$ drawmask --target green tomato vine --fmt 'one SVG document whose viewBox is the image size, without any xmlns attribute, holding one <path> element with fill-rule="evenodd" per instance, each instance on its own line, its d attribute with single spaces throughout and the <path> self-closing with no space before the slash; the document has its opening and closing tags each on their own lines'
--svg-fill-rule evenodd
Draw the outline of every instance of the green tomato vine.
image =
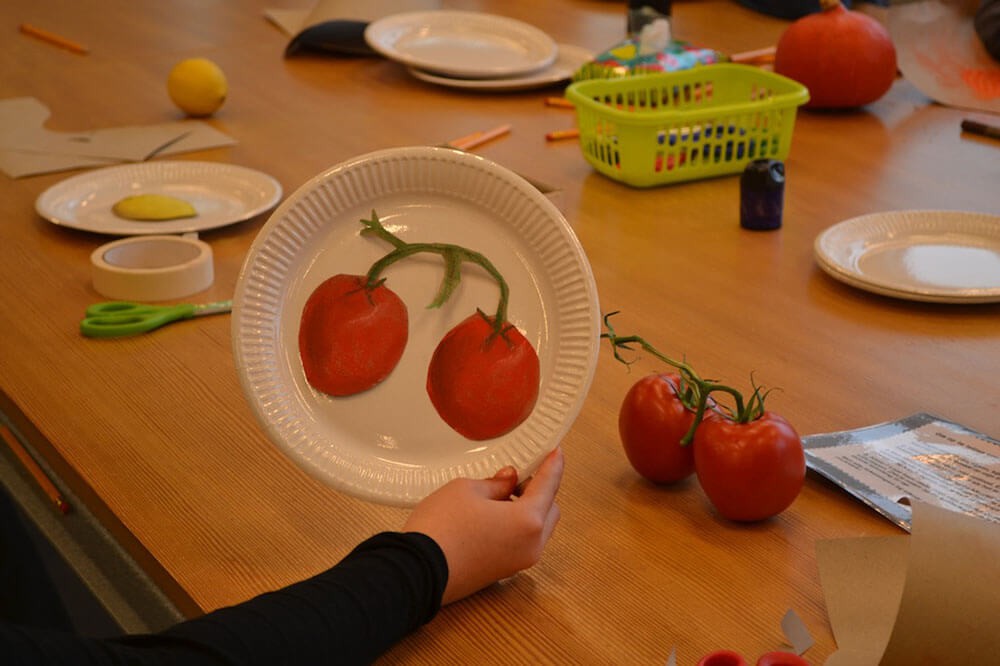
<svg viewBox="0 0 1000 666">
<path fill-rule="evenodd" d="M 408 243 L 392 233 L 383 226 L 376 213 L 373 209 L 370 219 L 360 219 L 364 227 L 360 234 L 375 236 L 393 245 L 394 249 L 373 264 L 368 271 L 366 278 L 366 288 L 373 289 L 386 280 L 380 276 L 387 267 L 400 260 L 418 253 L 431 253 L 440 255 L 445 263 L 444 275 L 435 298 L 427 307 L 436 308 L 441 307 L 450 297 L 461 281 L 461 263 L 468 262 L 481 266 L 496 282 L 499 288 L 500 294 L 495 315 L 491 324 L 494 330 L 494 335 L 502 335 L 506 327 L 509 292 L 508 284 L 495 266 L 482 254 L 455 244 L 441 243 Z"/>
<path fill-rule="evenodd" d="M 607 332 L 601 334 L 601 338 L 609 340 L 615 359 L 629 367 L 636 359 L 628 360 L 621 354 L 621 350 L 634 351 L 636 346 L 677 370 L 681 378 L 681 384 L 678 391 L 678 397 L 686 407 L 695 413 L 695 418 L 689 430 L 681 440 L 681 445 L 687 445 L 693 440 L 694 434 L 709 408 L 709 398 L 712 393 L 721 392 L 730 396 L 734 404 L 732 409 L 723 407 L 728 413 L 728 417 L 737 423 L 750 423 L 764 414 L 764 401 L 768 392 L 763 392 L 762 388 L 753 383 L 753 392 L 749 399 L 745 399 L 742 393 L 734 388 L 716 381 L 701 378 L 691 365 L 683 361 L 678 361 L 662 353 L 643 338 L 637 335 L 622 336 L 617 334 L 610 320 L 618 311 L 605 314 L 603 321 Z"/>
</svg>

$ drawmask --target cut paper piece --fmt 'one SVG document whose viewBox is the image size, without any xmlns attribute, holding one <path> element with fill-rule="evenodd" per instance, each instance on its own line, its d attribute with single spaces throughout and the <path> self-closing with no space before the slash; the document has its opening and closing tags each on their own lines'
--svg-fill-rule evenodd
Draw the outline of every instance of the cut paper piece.
<svg viewBox="0 0 1000 666">
<path fill-rule="evenodd" d="M 787 642 L 795 654 L 800 655 L 804 654 L 814 643 L 814 639 L 805 624 L 801 618 L 793 609 L 789 609 L 783 617 L 781 621 L 781 628 Z"/>
<path fill-rule="evenodd" d="M 877 664 L 888 642 L 899 606 L 906 574 L 905 565 L 909 544 L 906 536 L 893 536 L 818 541 L 816 545 L 820 579 L 826 602 L 828 618 L 839 649 L 825 661 L 826 666 L 861 666 Z"/>
<path fill-rule="evenodd" d="M 44 125 L 50 116 L 50 110 L 37 99 L 29 97 L 0 100 L 0 169 L 13 178 L 79 168 L 100 167 L 126 162 L 140 162 L 158 155 L 166 155 L 236 144 L 235 140 L 201 121 L 189 120 L 152 125 L 116 127 L 77 132 L 62 132 L 46 129 Z"/>
<path fill-rule="evenodd" d="M 292 39 L 286 49 L 286 56 L 301 51 L 339 53 L 345 55 L 374 54 L 364 39 L 364 30 L 369 22 L 389 15 L 413 11 L 423 11 L 441 8 L 440 0 L 368 0 L 362 3 L 352 0 L 319 0 L 313 6 L 300 9 L 273 8 L 264 10 L 264 17 Z"/>
<path fill-rule="evenodd" d="M 918 663 L 991 664 L 1000 652 L 1000 617 L 996 613 L 996 592 L 1000 587 L 1000 567 L 995 566 L 1000 553 L 1000 525 L 920 502 L 913 502 L 913 530 L 911 536 L 877 537 L 818 541 L 817 558 L 830 622 L 839 649 L 825 662 L 827 666 L 908 665 Z"/>
<path fill-rule="evenodd" d="M 1000 112 L 1000 64 L 989 55 L 974 28 L 973 18 L 981 0 L 892 0 L 887 16 L 887 24 L 897 52 L 897 64 L 904 77 L 923 93 L 939 103 L 954 107 L 984 111 Z"/>
</svg>

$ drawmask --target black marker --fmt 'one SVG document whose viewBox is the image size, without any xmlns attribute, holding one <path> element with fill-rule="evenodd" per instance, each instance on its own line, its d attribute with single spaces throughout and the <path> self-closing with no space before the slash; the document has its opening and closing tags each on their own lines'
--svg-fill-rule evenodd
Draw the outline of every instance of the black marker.
<svg viewBox="0 0 1000 666">
<path fill-rule="evenodd" d="M 961 130 L 990 138 L 996 139 L 1000 139 L 1000 127 L 998 127 L 975 121 L 966 119 L 961 122 Z"/>
</svg>

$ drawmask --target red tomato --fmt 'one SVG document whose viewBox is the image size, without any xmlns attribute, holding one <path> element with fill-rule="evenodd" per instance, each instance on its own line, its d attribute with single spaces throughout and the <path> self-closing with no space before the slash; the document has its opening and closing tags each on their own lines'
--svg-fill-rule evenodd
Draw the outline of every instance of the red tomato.
<svg viewBox="0 0 1000 666">
<path fill-rule="evenodd" d="M 678 373 L 668 374 L 651 374 L 637 381 L 627 393 L 620 408 L 618 424 L 620 437 L 629 462 L 640 475 L 655 483 L 673 483 L 689 477 L 694 471 L 694 456 L 692 444 L 681 445 L 680 441 L 689 430 L 695 415 L 677 396 L 680 379 Z"/>
<path fill-rule="evenodd" d="M 307 380 L 315 389 L 334 396 L 352 395 L 371 388 L 385 379 L 396 366 L 403 353 L 408 337 L 408 315 L 405 305 L 399 297 L 382 283 L 372 289 L 366 289 L 364 276 L 338 274 L 321 283 L 309 297 L 303 309 L 299 332 L 299 351 Z"/>
<path fill-rule="evenodd" d="M 540 376 L 539 360 L 533 347 L 515 327 L 507 325 L 502 333 L 494 334 L 493 318 L 478 312 L 458 324 L 444 336 L 432 355 L 427 376 L 427 391 L 432 403 L 443 420 L 456 431 L 471 440 L 485 440 L 505 434 L 525 420 L 532 411 L 538 395 Z"/>
<path fill-rule="evenodd" d="M 757 521 L 776 515 L 788 507 L 798 495 L 803 485 L 806 471 L 805 458 L 801 439 L 792 426 L 780 415 L 765 410 L 762 416 L 748 423 L 741 424 L 717 414 L 703 420 L 696 431 L 693 444 L 695 468 L 699 482 L 720 515 L 733 521 Z"/>
</svg>

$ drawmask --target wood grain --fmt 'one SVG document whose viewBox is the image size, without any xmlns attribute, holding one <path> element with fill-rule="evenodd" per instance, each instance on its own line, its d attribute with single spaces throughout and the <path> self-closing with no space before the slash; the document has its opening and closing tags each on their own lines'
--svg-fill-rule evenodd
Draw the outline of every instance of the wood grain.
<svg viewBox="0 0 1000 666">
<path fill-rule="evenodd" d="M 932 208 L 1000 212 L 997 146 L 962 138 L 958 123 L 970 114 L 932 104 L 903 80 L 874 105 L 852 113 L 799 113 L 787 167 L 784 226 L 776 233 L 743 232 L 738 225 L 738 178 L 727 177 L 647 190 L 631 189 L 592 172 L 573 141 L 545 142 L 545 133 L 572 125 L 572 113 L 543 104 L 553 90 L 486 96 L 417 82 L 395 63 L 372 58 L 281 57 L 286 38 L 264 19 L 263 10 L 281 2 L 222 3 L 83 0 L 56 6 L 8 0 L 0 9 L 8 26 L 30 20 L 91 47 L 85 59 L 14 34 L 0 44 L 0 98 L 35 96 L 51 109 L 50 129 L 75 130 L 178 120 L 165 91 L 166 72 L 180 58 L 201 55 L 217 61 L 230 79 L 231 97 L 210 123 L 239 140 L 235 146 L 179 156 L 244 165 L 273 174 L 289 193 L 327 167 L 362 153 L 392 146 L 433 144 L 510 122 L 511 134 L 478 148 L 477 153 L 560 189 L 557 201 L 589 254 L 604 311 L 619 310 L 619 332 L 641 334 L 669 354 L 689 359 L 702 373 L 747 388 L 751 379 L 779 389 L 769 403 L 806 434 L 858 427 L 924 410 L 1000 436 L 1000 307 L 915 304 L 867 294 L 831 280 L 817 268 L 811 254 L 815 235 L 840 220 L 880 210 Z M 3 328 L 0 369 L 3 404 L 51 464 L 189 614 L 225 606 L 325 569 L 371 532 L 400 527 L 405 513 L 340 495 L 307 476 L 270 444 L 243 399 L 230 349 L 228 317 L 182 322 L 131 340 L 84 340 L 76 328 L 85 307 L 101 298 L 90 286 L 89 252 L 109 239 L 48 224 L 33 212 L 36 197 L 68 173 L 18 179 L 0 178 L 0 316 Z M 896 533 L 896 529 L 822 480 L 811 477 L 797 503 L 775 520 L 745 527 L 717 519 L 694 480 L 673 488 L 652 487 L 630 471 L 617 439 L 617 406 L 632 382 L 661 366 L 645 357 L 627 370 L 604 351 L 583 411 L 563 443 L 568 465 L 560 500 L 564 518 L 539 566 L 442 612 L 439 618 L 385 656 L 384 663 L 663 663 L 675 645 L 684 665 L 712 649 L 730 647 L 752 657 L 783 644 L 778 622 L 789 607 L 800 613 L 818 642 L 807 656 L 818 664 L 836 648 L 825 614 L 813 548 L 818 539 Z M 560 40 L 599 51 L 622 38 L 625 14 L 620 4 L 593 0 L 469 0 L 445 5 L 528 19 Z M 676 35 L 732 53 L 772 45 L 786 24 L 721 0 L 674 3 Z M 219 300 L 232 295 L 244 256 L 266 216 L 201 235 L 215 251 L 216 282 L 198 300 Z"/>
</svg>

